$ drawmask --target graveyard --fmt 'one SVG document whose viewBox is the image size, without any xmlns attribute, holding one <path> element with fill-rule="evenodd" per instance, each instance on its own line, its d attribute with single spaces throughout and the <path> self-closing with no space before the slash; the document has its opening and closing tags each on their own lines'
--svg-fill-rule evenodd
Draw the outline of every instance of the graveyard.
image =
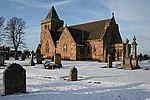
<svg viewBox="0 0 150 100">
<path fill-rule="evenodd" d="M 150 100 L 150 52 L 148 47 L 150 38 L 149 35 L 149 23 L 150 21 L 148 17 L 149 6 L 149 2 L 145 0 L 144 2 L 139 0 L 135 1 L 128 0 L 126 1 L 121 0 L 116 2 L 109 0 L 104 1 L 100 0 L 96 1 L 92 0 L 85 1 L 79 0 L 56 0 L 52 1 L 32 0 L 4 0 L 0 2 L 2 8 L 0 19 L 0 100 Z M 15 17 L 8 18 L 12 16 Z"/>
<path fill-rule="evenodd" d="M 34 58 L 35 66 L 28 65 L 31 59 L 32 58 L 28 58 L 23 61 L 21 60 L 15 60 L 11 57 L 10 60 L 5 60 L 5 68 L 4 66 L 0 66 L 0 93 L 2 94 L 3 77 L 3 73 L 7 65 L 14 63 L 20 64 L 26 71 L 26 93 L 15 93 L 10 95 L 0 96 L 0 100 L 61 100 L 94 100 L 129 100 L 150 100 L 150 79 L 149 81 L 150 73 L 150 62 L 149 60 L 145 61 L 140 61 L 139 64 L 141 68 L 140 69 L 130 70 L 126 70 L 122 68 L 121 67 L 121 62 L 120 61 L 112 62 L 112 68 L 107 68 L 107 63 L 94 61 L 68 61 L 62 60 L 61 62 L 63 67 L 59 69 L 60 68 L 54 69 L 44 69 L 44 65 L 43 65 L 46 60 L 42 61 L 43 64 L 37 64 Z M 71 68 L 73 71 L 75 66 L 78 75 L 77 76 L 77 81 L 70 81 L 70 77 L 69 75 L 71 72 Z"/>
</svg>

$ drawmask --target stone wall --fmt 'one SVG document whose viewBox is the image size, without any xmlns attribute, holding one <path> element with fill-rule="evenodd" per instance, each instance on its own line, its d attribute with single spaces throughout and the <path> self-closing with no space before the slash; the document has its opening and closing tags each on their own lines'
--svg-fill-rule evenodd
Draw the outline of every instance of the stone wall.
<svg viewBox="0 0 150 100">
<path fill-rule="evenodd" d="M 102 61 L 103 59 L 103 40 L 89 40 L 88 42 L 87 40 L 87 45 L 90 45 L 90 51 L 91 49 L 90 53 L 92 54 L 87 53 L 86 57 L 87 56 L 91 56 L 91 59 L 94 60 Z"/>
<path fill-rule="evenodd" d="M 76 60 L 76 43 L 72 37 L 68 29 L 67 28 L 63 30 L 62 35 L 61 35 L 57 45 L 57 53 L 61 54 L 61 59 L 62 59 Z"/>
<path fill-rule="evenodd" d="M 46 31 L 45 29 L 45 32 L 41 33 L 43 37 L 40 38 L 42 39 L 43 38 L 42 42 L 40 43 L 42 43 L 41 46 L 41 53 L 43 56 L 43 58 L 51 57 L 50 58 L 54 55 L 55 47 L 54 43 L 49 31 L 48 30 Z M 47 44 L 49 48 L 49 51 L 47 52 L 46 48 Z"/>
</svg>

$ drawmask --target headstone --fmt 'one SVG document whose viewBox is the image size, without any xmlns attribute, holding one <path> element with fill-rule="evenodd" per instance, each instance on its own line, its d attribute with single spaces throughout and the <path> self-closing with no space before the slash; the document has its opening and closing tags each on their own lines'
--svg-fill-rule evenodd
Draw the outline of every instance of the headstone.
<svg viewBox="0 0 150 100">
<path fill-rule="evenodd" d="M 58 64 L 58 65 L 62 66 L 61 63 L 61 54 L 55 54 L 54 57 L 54 64 Z"/>
<path fill-rule="evenodd" d="M 23 62 L 26 58 L 26 56 L 24 52 L 21 57 L 21 59 Z"/>
<path fill-rule="evenodd" d="M 21 65 L 14 63 L 13 64 L 9 64 L 11 65 L 9 66 L 4 70 L 3 75 L 3 81 L 2 92 L 2 96 L 9 95 L 7 94 L 20 93 L 25 93 L 26 91 L 26 70 L 24 69 L 23 68 Z"/>
<path fill-rule="evenodd" d="M 132 67 L 133 69 L 137 69 L 141 67 L 138 65 L 137 51 L 137 45 L 135 36 L 134 35 L 132 46 Z"/>
<path fill-rule="evenodd" d="M 34 51 L 31 51 L 31 61 L 29 63 L 30 66 L 35 66 L 35 64 L 33 60 Z"/>
<path fill-rule="evenodd" d="M 142 53 L 140 53 L 139 57 L 139 61 L 142 61 Z"/>
<path fill-rule="evenodd" d="M 133 69 L 132 66 L 132 62 L 130 61 L 132 61 L 130 56 L 129 55 L 129 43 L 128 45 L 129 41 L 130 40 L 126 39 L 126 47 L 125 45 L 126 50 L 125 59 L 124 63 L 123 68 L 129 70 Z"/>
<path fill-rule="evenodd" d="M 108 63 L 107 67 L 110 68 L 112 68 L 112 58 L 111 54 L 108 54 Z"/>
<path fill-rule="evenodd" d="M 4 64 L 4 62 L 5 58 L 3 53 L 0 53 L 0 66 L 3 66 Z"/>
<path fill-rule="evenodd" d="M 42 64 L 42 57 L 40 47 L 40 45 L 38 45 L 36 52 L 36 56 L 37 64 Z"/>
<path fill-rule="evenodd" d="M 73 67 L 70 71 L 70 81 L 77 81 L 78 80 L 77 76 L 78 78 L 78 72 L 76 68 L 75 67 L 74 65 Z"/>
<path fill-rule="evenodd" d="M 107 45 L 104 50 L 104 61 L 106 64 L 107 60 L 107 49 L 108 51 L 107 47 L 108 49 Z"/>
</svg>

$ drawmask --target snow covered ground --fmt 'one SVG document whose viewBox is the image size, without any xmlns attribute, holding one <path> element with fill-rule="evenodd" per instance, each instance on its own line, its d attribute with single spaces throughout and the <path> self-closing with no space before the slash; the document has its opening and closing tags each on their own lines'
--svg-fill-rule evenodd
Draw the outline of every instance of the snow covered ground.
<svg viewBox="0 0 150 100">
<path fill-rule="evenodd" d="M 22 65 L 26 69 L 27 93 L 23 94 L 17 94 L 4 96 L 0 96 L 0 100 L 61 100 L 114 100 L 150 100 L 150 70 L 145 70 L 145 68 L 150 68 L 150 62 L 146 61 L 140 62 L 141 69 L 135 70 L 128 70 L 118 69 L 118 67 L 120 67 L 121 62 L 113 62 L 113 64 L 114 68 L 103 68 L 108 64 L 94 61 L 62 61 L 63 68 L 59 69 L 49 70 L 51 69 L 44 69 L 43 64 L 36 64 L 36 66 L 26 66 L 29 62 L 29 60 L 24 61 L 20 61 L 10 60 L 9 61 L 5 61 L 7 65 L 12 62 L 16 62 Z M 78 81 L 72 82 L 68 81 L 69 77 L 69 73 L 72 66 L 75 66 L 78 70 L 79 76 L 78 74 L 79 79 Z M 2 78 L 4 69 L 2 67 L 0 70 L 0 90 L 2 87 Z M 1 94 L 1 89 L 0 92 Z"/>
</svg>

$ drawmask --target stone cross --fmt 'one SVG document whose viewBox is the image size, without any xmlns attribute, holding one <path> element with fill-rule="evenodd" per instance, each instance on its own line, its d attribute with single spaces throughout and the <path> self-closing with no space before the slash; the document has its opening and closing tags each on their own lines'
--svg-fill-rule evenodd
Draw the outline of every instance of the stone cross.
<svg viewBox="0 0 150 100">
<path fill-rule="evenodd" d="M 77 76 L 78 78 L 78 72 L 76 68 L 75 67 L 74 65 L 73 67 L 70 71 L 70 81 L 77 81 L 78 80 Z"/>
<path fill-rule="evenodd" d="M 132 58 L 137 58 L 137 45 L 139 44 L 136 43 L 136 39 L 134 35 L 132 46 Z"/>
<path fill-rule="evenodd" d="M 139 69 L 140 67 L 138 64 L 137 51 L 137 45 L 135 36 L 134 36 L 132 44 L 132 65 L 133 69 Z"/>
<path fill-rule="evenodd" d="M 14 63 L 10 65 L 4 70 L 3 75 L 3 79 L 2 92 L 2 96 L 9 95 L 7 94 L 20 93 L 25 93 L 26 91 L 26 71 L 21 65 Z"/>
</svg>

